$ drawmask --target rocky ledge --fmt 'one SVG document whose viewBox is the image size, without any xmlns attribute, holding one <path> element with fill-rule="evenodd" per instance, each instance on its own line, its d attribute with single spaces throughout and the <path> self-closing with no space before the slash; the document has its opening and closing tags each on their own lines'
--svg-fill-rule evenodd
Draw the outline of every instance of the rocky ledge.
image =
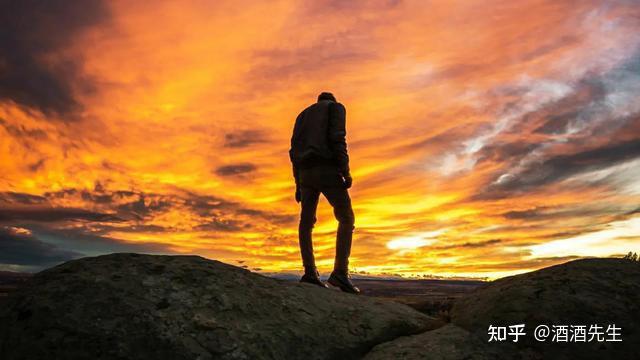
<svg viewBox="0 0 640 360">
<path fill-rule="evenodd" d="M 470 294 L 456 301 L 451 313 L 451 324 L 433 331 L 397 339 L 374 347 L 365 359 L 445 359 L 449 360 L 534 359 L 574 360 L 579 359 L 640 359 L 638 348 L 640 341 L 640 263 L 621 259 L 582 259 L 520 275 L 499 279 L 475 290 Z M 516 343 L 513 336 L 508 336 L 505 341 L 489 342 L 489 325 L 506 327 L 524 323 L 524 336 L 519 337 Z M 571 340 L 572 325 L 584 325 L 587 333 L 585 341 Z M 543 342 L 534 338 L 534 329 L 540 325 L 547 325 L 551 331 Z M 602 341 L 597 341 L 597 336 L 590 342 L 588 333 L 591 325 L 601 326 Z M 619 342 L 606 341 L 612 339 L 606 328 L 615 324 L 620 330 Z M 567 326 L 566 340 L 560 328 L 553 332 L 553 326 Z"/>
<path fill-rule="evenodd" d="M 439 322 L 408 307 L 397 303 L 322 289 L 309 285 L 268 278 L 237 267 L 195 256 L 159 256 L 132 254 L 114 254 L 72 261 L 37 274 L 24 286 L 10 296 L 0 311 L 0 359 L 315 359 L 345 359 L 360 358 L 377 344 L 403 336 L 422 332 L 442 326 Z"/>
<path fill-rule="evenodd" d="M 114 254 L 72 261 L 37 274 L 4 301 L 0 310 L 0 359 L 346 359 L 440 359 L 444 360 L 523 359 L 636 359 L 640 337 L 640 263 L 621 259 L 584 259 L 498 280 L 481 287 L 456 302 L 451 313 L 451 323 L 446 324 L 398 303 L 322 289 L 309 285 L 269 278 L 226 264 L 194 256 L 156 256 L 132 254 Z M 621 342 L 554 342 L 551 334 L 545 343 L 534 341 L 533 330 L 538 325 L 586 325 L 619 326 Z M 525 335 L 517 341 L 489 342 L 488 327 L 525 324 Z"/>
</svg>

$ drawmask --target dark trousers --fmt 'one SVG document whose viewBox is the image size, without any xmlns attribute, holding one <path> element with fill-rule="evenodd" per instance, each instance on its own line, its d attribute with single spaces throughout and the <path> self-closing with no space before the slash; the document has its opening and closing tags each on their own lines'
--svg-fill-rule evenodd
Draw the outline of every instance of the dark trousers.
<svg viewBox="0 0 640 360">
<path fill-rule="evenodd" d="M 336 253 L 334 265 L 334 270 L 338 271 L 347 272 L 355 220 L 348 191 L 345 187 L 337 170 L 329 166 L 320 166 L 309 169 L 300 170 L 301 211 L 299 227 L 299 241 L 303 265 L 307 268 L 315 268 L 315 262 L 312 239 L 312 231 L 316 221 L 316 212 L 320 194 L 324 195 L 333 208 L 334 215 L 339 224 L 336 239 Z"/>
</svg>

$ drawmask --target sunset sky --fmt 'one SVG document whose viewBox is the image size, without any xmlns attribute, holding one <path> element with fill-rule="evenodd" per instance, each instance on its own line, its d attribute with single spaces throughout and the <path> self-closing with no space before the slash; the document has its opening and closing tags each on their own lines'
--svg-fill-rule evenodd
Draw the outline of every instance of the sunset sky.
<svg viewBox="0 0 640 360">
<path fill-rule="evenodd" d="M 354 271 L 372 274 L 432 275 L 494 278 L 548 266 L 579 257 L 619 255 L 640 250 L 640 3 L 631 1 L 198 1 L 2 0 L 0 47 L 0 270 L 35 271 L 72 258 L 115 252 L 195 254 L 264 272 L 295 272 L 302 267 L 297 242 L 297 207 L 287 150 L 295 117 L 323 91 L 331 91 L 347 107 L 347 134 L 354 185 L 351 191 L 356 219 L 351 265 Z M 333 266 L 335 221 L 327 201 L 321 200 L 314 240 L 318 265 L 323 273 Z"/>
</svg>

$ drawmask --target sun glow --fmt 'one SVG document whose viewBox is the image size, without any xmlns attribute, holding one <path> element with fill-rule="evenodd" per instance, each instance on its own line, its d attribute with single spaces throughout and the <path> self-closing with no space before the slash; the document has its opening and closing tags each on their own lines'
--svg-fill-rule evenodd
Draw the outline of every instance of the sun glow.
<svg viewBox="0 0 640 360">
<path fill-rule="evenodd" d="M 386 246 L 390 249 L 395 250 L 399 250 L 416 249 L 433 244 L 437 239 L 437 237 L 447 231 L 443 229 L 444 230 L 439 230 L 427 232 L 424 232 L 414 236 L 396 238 L 389 241 Z"/>
</svg>

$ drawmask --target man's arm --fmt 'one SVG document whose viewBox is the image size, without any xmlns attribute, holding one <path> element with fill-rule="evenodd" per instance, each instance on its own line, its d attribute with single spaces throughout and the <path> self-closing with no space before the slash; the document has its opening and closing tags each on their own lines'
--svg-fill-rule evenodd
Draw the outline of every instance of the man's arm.
<svg viewBox="0 0 640 360">
<path fill-rule="evenodd" d="M 294 157 L 293 152 L 295 138 L 297 134 L 298 126 L 300 119 L 303 115 L 304 111 L 297 116 L 295 123 L 293 133 L 291 140 L 291 148 L 289 152 L 293 175 L 295 182 L 296 187 L 295 198 L 297 202 L 301 201 L 300 191 L 299 184 L 299 174 Z"/>
<path fill-rule="evenodd" d="M 295 183 L 297 187 L 299 183 L 299 178 L 298 171 L 297 167 L 293 158 L 292 152 L 290 150 L 290 158 L 292 165 L 292 170 Z"/>
<path fill-rule="evenodd" d="M 349 160 L 346 141 L 346 109 L 341 103 L 331 103 L 329 106 L 329 131 L 328 135 L 329 141 L 329 145 L 336 158 L 339 170 L 345 178 L 350 177 Z"/>
<path fill-rule="evenodd" d="M 295 181 L 296 188 L 295 191 L 295 199 L 297 203 L 301 202 L 301 192 L 299 183 L 299 179 L 298 170 L 295 164 L 293 164 L 293 173 Z"/>
</svg>

